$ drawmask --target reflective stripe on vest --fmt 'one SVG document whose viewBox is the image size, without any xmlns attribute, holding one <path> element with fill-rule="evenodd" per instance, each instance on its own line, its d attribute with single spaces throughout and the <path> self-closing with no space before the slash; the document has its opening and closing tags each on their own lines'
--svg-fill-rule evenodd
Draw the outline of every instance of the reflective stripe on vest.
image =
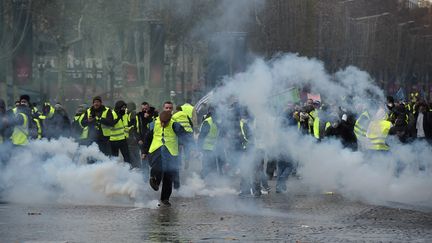
<svg viewBox="0 0 432 243">
<path fill-rule="evenodd" d="M 111 131 L 111 127 L 107 126 L 103 124 L 101 124 L 101 127 L 103 136 L 107 137 L 110 136 Z M 101 118 L 102 118 L 106 119 L 107 115 L 110 110 L 108 107 L 105 107 L 105 109 L 102 113 Z M 91 108 L 87 109 L 87 116 L 88 118 L 91 114 Z M 97 127 L 96 125 L 96 129 L 100 129 Z"/>
<path fill-rule="evenodd" d="M 180 107 L 183 109 L 181 110 L 185 112 L 190 119 L 192 119 L 194 106 L 193 106 L 190 104 L 186 103 Z"/>
<path fill-rule="evenodd" d="M 313 126 L 313 130 L 314 136 L 316 139 L 320 139 L 320 120 L 318 116 L 316 116 L 314 120 Z"/>
<path fill-rule="evenodd" d="M 368 124 L 369 126 L 370 119 L 369 115 L 367 111 L 364 111 L 357 120 L 354 127 L 354 132 L 357 138 L 362 138 L 366 137 L 367 130 Z"/>
<path fill-rule="evenodd" d="M 35 121 L 35 122 L 37 126 L 37 139 L 41 139 L 42 137 L 42 127 L 39 119 L 35 118 L 32 119 Z"/>
<path fill-rule="evenodd" d="M 78 122 L 79 126 L 83 129 L 80 135 L 80 139 L 87 139 L 88 137 L 88 126 L 84 127 L 82 125 L 82 121 L 84 117 L 85 113 L 83 113 L 79 116 L 74 116 L 76 117 L 74 119 Z"/>
<path fill-rule="evenodd" d="M 173 125 L 173 120 L 170 120 L 169 124 L 164 128 L 161 125 L 161 123 L 159 117 L 158 117 L 154 123 L 153 135 L 153 139 L 149 150 L 149 154 L 155 151 L 162 146 L 166 146 L 168 150 L 171 155 L 176 156 L 179 154 L 178 149 L 178 139 L 172 127 Z"/>
<path fill-rule="evenodd" d="M 218 134 L 218 130 L 216 124 L 213 123 L 212 118 L 213 117 L 209 117 L 204 120 L 205 123 L 207 121 L 210 127 L 209 133 L 207 135 L 204 140 L 203 149 L 206 150 L 210 150 L 210 151 L 214 150 L 214 148 L 216 144 Z"/>
<path fill-rule="evenodd" d="M 193 130 L 190 123 L 188 116 L 185 111 L 177 111 L 172 117 L 173 121 L 180 123 L 181 126 L 188 132 L 193 132 Z"/>
<path fill-rule="evenodd" d="M 130 132 L 133 128 L 135 125 L 136 124 L 132 124 L 130 125 L 132 113 L 125 113 L 123 116 L 123 120 L 125 128 L 125 134 L 126 138 L 129 138 Z"/>
<path fill-rule="evenodd" d="M 19 113 L 17 114 L 22 116 L 24 120 L 23 125 L 18 125 L 14 127 L 13 132 L 11 138 L 13 144 L 16 145 L 24 145 L 28 144 L 28 138 L 29 134 L 28 125 L 28 116 L 23 113 Z"/>
<path fill-rule="evenodd" d="M 389 146 L 386 143 L 386 139 L 388 135 L 389 131 L 391 127 L 391 122 L 384 120 L 379 120 L 375 121 L 372 121 L 368 129 L 368 131 L 366 135 L 369 141 L 368 147 L 366 148 L 373 150 L 389 150 Z"/>
<path fill-rule="evenodd" d="M 110 137 L 110 141 L 118 141 L 126 139 L 125 131 L 125 127 L 124 122 L 122 118 L 118 119 L 118 117 L 117 113 L 114 110 L 113 113 L 113 119 L 115 120 L 119 119 L 118 120 L 116 124 L 111 129 Z"/>
</svg>

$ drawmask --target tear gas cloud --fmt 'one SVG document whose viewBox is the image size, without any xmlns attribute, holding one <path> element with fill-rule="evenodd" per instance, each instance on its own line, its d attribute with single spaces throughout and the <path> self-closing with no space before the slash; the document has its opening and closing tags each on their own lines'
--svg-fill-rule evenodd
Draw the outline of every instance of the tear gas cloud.
<svg viewBox="0 0 432 243">
<path fill-rule="evenodd" d="M 230 121 L 233 111 L 232 107 L 234 100 L 255 119 L 255 125 L 253 133 L 259 146 L 264 150 L 269 158 L 284 158 L 299 164 L 298 173 L 302 179 L 315 192 L 334 191 L 341 193 L 347 197 L 372 203 L 385 204 L 392 202 L 429 207 L 431 207 L 432 192 L 430 188 L 432 184 L 431 147 L 424 143 L 418 142 L 407 145 L 392 143 L 390 153 L 372 154 L 343 148 L 338 140 L 326 139 L 318 143 L 313 136 L 299 134 L 296 127 L 286 129 L 281 127 L 280 117 L 284 116 L 284 104 L 275 107 L 272 99 L 274 95 L 290 87 L 308 87 L 314 93 L 319 93 L 324 103 L 340 106 L 351 112 L 361 112 L 356 109 L 356 104 L 361 101 L 367 101 L 375 106 L 385 104 L 384 92 L 374 84 L 373 79 L 366 73 L 355 67 L 349 67 L 334 74 L 327 73 L 322 62 L 318 60 L 299 56 L 295 54 L 287 54 L 278 57 L 268 62 L 258 58 L 245 72 L 224 79 L 224 84 L 216 89 L 209 102 L 216 108 L 218 122 L 224 127 L 229 127 L 223 123 Z M 397 176 L 395 172 L 398 167 L 404 168 Z M 250 159 L 241 163 L 251 163 Z M 242 160 L 240 157 L 232 160 Z"/>
<path fill-rule="evenodd" d="M 73 139 L 61 138 L 57 140 L 45 140 L 33 141 L 27 146 L 20 148 L 14 148 L 4 145 L 0 146 L 3 164 L 0 168 L 0 190 L 1 200 L 11 202 L 35 204 L 42 203 L 55 203 L 79 205 L 112 205 L 133 206 L 141 208 L 156 208 L 160 192 L 154 192 L 149 186 L 140 170 L 131 170 L 128 164 L 123 162 L 118 158 L 109 158 L 100 152 L 96 144 L 88 146 L 79 146 Z M 193 172 L 190 177 L 185 179 L 180 191 L 173 193 L 183 197 L 193 197 L 199 195 L 217 196 L 236 193 L 235 189 L 225 185 L 215 188 L 205 188 L 205 183 Z M 88 161 L 94 161 L 94 164 L 87 164 Z"/>
</svg>

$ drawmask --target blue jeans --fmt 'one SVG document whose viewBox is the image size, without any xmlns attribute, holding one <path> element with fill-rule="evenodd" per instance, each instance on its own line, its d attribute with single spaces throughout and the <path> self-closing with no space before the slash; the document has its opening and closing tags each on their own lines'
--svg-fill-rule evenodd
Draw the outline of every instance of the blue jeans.
<svg viewBox="0 0 432 243">
<path fill-rule="evenodd" d="M 294 167 L 292 163 L 287 161 L 282 160 L 278 160 L 277 163 L 277 176 L 276 191 L 278 192 L 282 192 L 287 190 L 286 182 L 289 176 L 293 171 Z"/>
</svg>

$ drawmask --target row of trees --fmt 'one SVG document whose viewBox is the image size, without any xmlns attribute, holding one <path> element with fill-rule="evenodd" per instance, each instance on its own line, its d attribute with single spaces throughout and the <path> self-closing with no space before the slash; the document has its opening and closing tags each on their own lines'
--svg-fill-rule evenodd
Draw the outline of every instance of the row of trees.
<svg viewBox="0 0 432 243">
<path fill-rule="evenodd" d="M 323 0 L 293 0 L 289 1 L 279 0 L 270 0 L 259 16 L 262 23 L 256 31 L 256 49 L 269 56 L 278 51 L 298 52 L 302 55 L 320 58 L 331 72 L 350 65 L 355 65 L 371 73 L 373 77 L 380 81 L 381 86 L 392 91 L 399 86 L 411 89 L 413 85 L 417 85 L 417 89 L 429 90 L 429 81 L 432 77 L 432 13 L 431 8 L 408 8 L 407 1 L 385 0 L 347 0 L 343 1 Z"/>
<path fill-rule="evenodd" d="M 430 8 L 409 9 L 403 0 L 241 0 L 237 1 L 219 0 L 108 0 L 100 1 L 80 0 L 76 1 L 58 0 L 11 0 L 0 2 L 1 51 L 0 84 L 2 90 L 9 89 L 5 81 L 13 72 L 11 62 L 20 43 L 13 42 L 23 31 L 13 18 L 29 16 L 33 35 L 33 47 L 34 63 L 42 55 L 55 59 L 55 64 L 46 69 L 34 65 L 33 84 L 25 88 L 47 92 L 54 89 L 52 97 L 62 101 L 71 85 L 79 83 L 81 90 L 77 97 L 81 103 L 96 93 L 103 93 L 112 99 L 125 97 L 131 98 L 130 94 L 138 92 L 137 103 L 143 95 L 151 100 L 165 99 L 173 90 L 180 94 L 180 100 L 193 97 L 195 91 L 196 98 L 211 87 L 205 87 L 206 71 L 214 51 L 209 51 L 209 39 L 216 32 L 246 32 L 248 50 L 268 58 L 279 52 L 293 52 L 323 60 L 327 68 L 332 72 L 349 65 L 356 65 L 372 74 L 384 88 L 391 89 L 400 86 L 410 89 L 413 84 L 419 84 L 421 89 L 428 90 L 432 67 L 432 13 Z M 101 60 L 103 77 L 96 79 L 96 69 L 78 79 L 72 79 L 67 75 L 70 56 L 82 59 Z M 113 92 L 118 80 L 124 84 L 135 78 L 136 82 L 128 89 L 125 84 Z M 50 86 L 44 83 L 49 75 L 41 76 L 41 71 L 51 71 Z M 27 5 L 21 12 L 13 11 L 18 4 Z M 156 51 L 158 42 L 162 43 L 162 50 Z M 160 81 L 150 81 L 159 75 Z M 162 66 L 153 65 L 158 59 Z M 159 23 L 162 29 L 152 28 Z M 130 77 L 131 70 L 137 77 Z M 160 72 L 153 72 L 160 67 Z"/>
</svg>

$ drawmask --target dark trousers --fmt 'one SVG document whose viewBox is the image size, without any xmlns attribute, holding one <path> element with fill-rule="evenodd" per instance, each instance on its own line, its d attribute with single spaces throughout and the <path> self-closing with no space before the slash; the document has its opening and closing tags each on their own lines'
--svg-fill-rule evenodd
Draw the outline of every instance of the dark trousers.
<svg viewBox="0 0 432 243">
<path fill-rule="evenodd" d="M 106 155 L 107 156 L 111 156 L 111 150 L 112 152 L 110 142 L 109 140 L 97 140 L 96 143 L 98 146 L 100 151 Z"/>
<path fill-rule="evenodd" d="M 111 145 L 112 155 L 117 157 L 118 155 L 119 157 L 119 152 L 120 150 L 122 154 L 125 162 L 129 163 L 131 162 L 130 157 L 128 146 L 126 140 L 121 140 L 117 141 L 110 141 Z"/>
<path fill-rule="evenodd" d="M 172 193 L 172 188 L 176 173 L 175 171 L 163 171 L 162 167 L 162 163 L 155 163 L 151 168 L 150 172 L 150 176 L 156 179 L 156 182 L 159 186 L 162 182 L 162 188 L 160 200 L 162 201 L 165 200 L 169 200 L 170 197 Z"/>
<path fill-rule="evenodd" d="M 141 160 L 140 151 L 139 147 L 130 143 L 128 143 L 128 146 L 130 154 L 130 162 L 132 166 L 132 168 L 141 168 L 142 166 Z"/>
<path fill-rule="evenodd" d="M 278 160 L 277 163 L 277 176 L 276 191 L 278 192 L 282 192 L 287 190 L 286 182 L 288 178 L 292 173 L 294 169 L 293 163 L 283 160 Z"/>
</svg>

